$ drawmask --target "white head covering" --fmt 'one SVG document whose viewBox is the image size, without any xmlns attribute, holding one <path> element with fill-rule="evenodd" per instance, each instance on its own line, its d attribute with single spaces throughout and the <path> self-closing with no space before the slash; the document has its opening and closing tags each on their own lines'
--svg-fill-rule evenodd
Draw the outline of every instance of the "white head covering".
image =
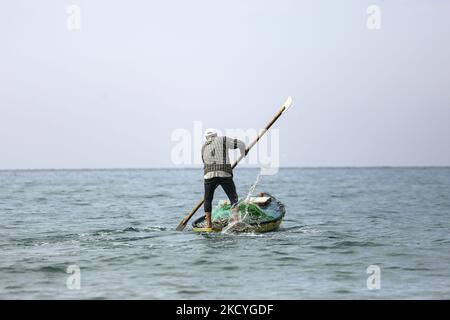
<svg viewBox="0 0 450 320">
<path fill-rule="evenodd" d="M 204 135 L 204 136 L 206 139 L 211 138 L 215 136 L 217 136 L 217 131 L 213 128 L 209 128 L 205 130 Z"/>
</svg>

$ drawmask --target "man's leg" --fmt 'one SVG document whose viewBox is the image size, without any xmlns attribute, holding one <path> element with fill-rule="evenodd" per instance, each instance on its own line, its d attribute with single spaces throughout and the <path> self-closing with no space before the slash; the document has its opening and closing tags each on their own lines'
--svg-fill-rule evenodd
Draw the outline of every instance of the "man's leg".
<svg viewBox="0 0 450 320">
<path fill-rule="evenodd" d="M 204 182 L 204 209 L 208 228 L 212 228 L 212 221 L 211 214 L 212 208 L 212 204 L 215 188 L 216 190 L 217 184 L 215 178 L 211 178 L 213 179 L 205 179 Z"/>
<path fill-rule="evenodd" d="M 234 220 L 236 220 L 239 209 L 237 205 L 238 201 L 239 201 L 234 182 L 232 177 L 228 177 L 230 178 L 222 178 L 221 183 L 220 183 L 223 189 L 230 201 L 230 203 L 232 207 L 232 215 Z"/>
</svg>

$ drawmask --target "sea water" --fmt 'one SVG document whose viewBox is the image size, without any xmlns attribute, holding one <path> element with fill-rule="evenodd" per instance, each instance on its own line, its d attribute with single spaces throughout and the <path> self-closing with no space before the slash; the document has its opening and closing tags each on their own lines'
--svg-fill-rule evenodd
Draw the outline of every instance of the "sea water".
<svg viewBox="0 0 450 320">
<path fill-rule="evenodd" d="M 175 231 L 176 226 L 203 196 L 202 170 L 95 170 L 39 171 L 0 171 L 0 298 L 37 299 L 82 299 L 86 298 L 123 299 L 387 299 L 450 298 L 450 168 L 344 168 L 339 169 L 281 169 L 277 175 L 262 177 L 254 192 L 269 191 L 286 205 L 286 216 L 279 231 L 263 234 L 200 234 L 189 231 Z M 237 169 L 234 176 L 239 195 L 245 198 L 259 171 L 251 169 Z M 226 198 L 220 187 L 216 192 L 214 203 Z M 201 209 L 194 218 L 203 214 Z"/>
</svg>

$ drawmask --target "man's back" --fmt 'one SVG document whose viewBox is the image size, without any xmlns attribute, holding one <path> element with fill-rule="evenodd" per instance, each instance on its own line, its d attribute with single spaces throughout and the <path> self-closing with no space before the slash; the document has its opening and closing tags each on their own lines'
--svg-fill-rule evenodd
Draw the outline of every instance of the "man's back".
<svg viewBox="0 0 450 320">
<path fill-rule="evenodd" d="M 231 176 L 232 172 L 228 151 L 230 149 L 234 149 L 238 148 L 241 149 L 241 153 L 245 151 L 245 145 L 242 141 L 224 136 L 218 137 L 212 137 L 206 141 L 202 148 L 202 158 L 204 165 L 204 174 L 206 175 L 211 172 L 215 172 L 219 171 L 227 173 Z"/>
</svg>

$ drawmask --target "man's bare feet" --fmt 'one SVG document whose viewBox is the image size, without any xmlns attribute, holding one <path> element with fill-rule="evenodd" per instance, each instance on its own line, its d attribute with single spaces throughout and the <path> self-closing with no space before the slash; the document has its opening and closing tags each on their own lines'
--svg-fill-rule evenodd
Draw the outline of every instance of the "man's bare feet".
<svg viewBox="0 0 450 320">
<path fill-rule="evenodd" d="M 231 219 L 234 223 L 235 222 L 240 220 L 239 210 L 238 208 L 234 208 L 232 210 Z"/>
<path fill-rule="evenodd" d="M 212 224 L 211 212 L 205 212 L 206 220 L 207 224 L 207 228 L 211 228 L 213 227 Z"/>
</svg>

